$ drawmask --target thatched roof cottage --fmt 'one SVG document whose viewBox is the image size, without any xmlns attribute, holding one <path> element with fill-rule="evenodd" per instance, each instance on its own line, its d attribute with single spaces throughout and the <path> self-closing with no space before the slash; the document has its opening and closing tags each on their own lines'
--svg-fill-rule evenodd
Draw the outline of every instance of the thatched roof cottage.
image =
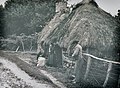
<svg viewBox="0 0 120 88">
<path fill-rule="evenodd" d="M 40 43 L 43 41 L 45 42 L 43 43 L 48 45 L 53 42 L 59 42 L 60 46 L 65 49 L 65 47 L 68 51 L 70 47 L 72 42 L 77 41 L 79 41 L 80 45 L 84 48 L 82 49 L 89 54 L 93 55 L 97 57 L 103 58 L 103 61 L 94 59 L 94 60 L 90 58 L 86 59 L 86 62 L 88 63 L 84 63 L 84 65 L 82 69 L 79 70 L 85 73 L 84 74 L 79 76 L 80 78 L 84 77 L 86 79 L 87 77 L 87 82 L 92 82 L 93 85 L 106 87 L 108 84 L 108 88 L 112 87 L 116 88 L 117 83 L 118 79 L 118 73 L 115 71 L 113 71 L 114 69 L 113 70 L 112 68 L 116 65 L 111 63 L 113 62 L 109 62 L 109 60 L 116 60 L 117 58 L 116 48 L 118 47 L 117 44 L 118 44 L 117 41 L 118 38 L 117 33 L 119 27 L 117 22 L 114 17 L 110 14 L 101 9 L 98 5 L 94 0 L 83 0 L 83 1 L 77 4 L 73 9 L 70 15 L 69 16 L 58 22 L 56 26 L 49 30 L 50 29 L 44 29 L 40 36 L 44 36 L 42 37 L 41 37 L 37 40 L 42 41 L 38 43 Z M 110 59 L 106 61 L 105 62 L 105 59 Z M 44 31 L 48 31 L 46 32 L 44 34 Z M 113 79 L 114 77 L 114 81 Z"/>
<path fill-rule="evenodd" d="M 112 15 L 106 12 L 100 8 L 94 0 L 83 0 L 83 1 L 76 5 L 76 6 L 73 10 L 71 14 L 65 19 L 56 27 L 53 29 L 52 33 L 47 34 L 45 35 L 43 34 L 41 35 L 48 36 L 43 40 L 47 43 L 54 42 L 52 41 L 56 38 L 59 42 L 61 46 L 61 47 L 68 48 L 71 44 L 71 42 L 78 40 L 84 49 L 85 48 L 89 48 L 89 53 L 90 53 L 96 56 L 101 57 L 105 57 L 108 59 L 113 57 L 114 50 L 115 46 L 114 40 L 116 36 L 114 33 L 115 30 L 118 26 L 118 24 Z"/>
</svg>

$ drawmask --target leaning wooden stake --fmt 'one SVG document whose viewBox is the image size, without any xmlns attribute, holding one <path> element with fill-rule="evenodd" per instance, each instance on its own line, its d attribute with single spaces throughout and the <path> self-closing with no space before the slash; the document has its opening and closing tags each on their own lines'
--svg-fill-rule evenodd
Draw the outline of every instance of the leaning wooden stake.
<svg viewBox="0 0 120 88">
<path fill-rule="evenodd" d="M 25 51 L 24 44 L 22 40 L 21 41 L 22 46 L 24 53 Z"/>
<path fill-rule="evenodd" d="M 108 82 L 108 79 L 110 75 L 110 72 L 112 68 L 112 63 L 109 63 L 108 69 L 107 72 L 106 78 L 104 82 L 103 87 L 107 87 L 106 86 Z"/>
<path fill-rule="evenodd" d="M 31 51 L 33 47 L 32 44 L 32 40 L 31 38 L 30 47 L 30 51 Z"/>
<path fill-rule="evenodd" d="M 20 47 L 21 46 L 18 46 L 15 52 L 19 52 L 18 51 Z"/>
<path fill-rule="evenodd" d="M 88 76 L 89 70 L 90 72 L 91 60 L 92 60 L 91 57 L 88 57 L 87 66 L 86 71 L 84 77 L 84 79 L 85 81 Z"/>
</svg>

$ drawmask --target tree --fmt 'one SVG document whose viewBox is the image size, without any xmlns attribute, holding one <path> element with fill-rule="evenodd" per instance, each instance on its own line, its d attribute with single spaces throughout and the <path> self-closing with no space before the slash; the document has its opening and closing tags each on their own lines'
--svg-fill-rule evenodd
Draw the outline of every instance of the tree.
<svg viewBox="0 0 120 88">
<path fill-rule="evenodd" d="M 118 22 L 120 22 L 120 10 L 118 10 L 118 12 L 116 16 L 115 17 Z"/>
<path fill-rule="evenodd" d="M 4 36 L 4 30 L 3 32 L 4 24 L 4 19 L 3 21 L 4 15 L 4 9 L 2 5 L 0 5 L 0 37 Z"/>
<path fill-rule="evenodd" d="M 24 34 L 28 35 L 32 34 L 36 32 L 40 32 L 43 28 L 51 19 L 54 16 L 55 12 L 55 3 L 57 3 L 52 1 L 54 0 L 8 0 L 5 4 L 5 19 L 4 17 L 5 23 L 5 27 L 6 35 L 10 35 L 14 33 L 16 33 L 18 35 L 22 33 L 26 33 Z"/>
<path fill-rule="evenodd" d="M 115 31 L 114 32 L 114 41 L 116 42 L 114 42 L 116 54 L 117 56 L 115 57 L 119 58 L 116 60 L 120 61 L 119 56 L 120 58 L 120 10 L 118 10 L 118 12 L 116 16 L 115 17 L 115 18 L 119 24 Z"/>
</svg>

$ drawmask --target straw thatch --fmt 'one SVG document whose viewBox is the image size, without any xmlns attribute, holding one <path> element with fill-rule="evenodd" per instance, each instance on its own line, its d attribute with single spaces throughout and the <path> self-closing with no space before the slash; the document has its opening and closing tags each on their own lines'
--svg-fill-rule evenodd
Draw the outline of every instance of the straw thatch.
<svg viewBox="0 0 120 88">
<path fill-rule="evenodd" d="M 41 43 L 47 39 L 47 38 L 53 31 L 60 23 L 61 22 L 67 17 L 68 17 L 69 11 L 70 10 L 66 7 L 67 5 L 67 3 L 65 2 L 60 2 L 56 4 L 59 6 L 56 6 L 56 9 L 58 9 L 58 11 L 56 10 L 57 11 L 54 17 L 53 18 L 44 28 L 39 34 L 38 39 L 38 48 L 41 47 Z M 38 51 L 39 53 L 39 48 Z"/>
<path fill-rule="evenodd" d="M 94 54 L 92 55 L 102 56 L 110 58 L 112 58 L 112 56 L 114 45 L 114 40 L 115 34 L 114 36 L 114 31 L 117 27 L 117 23 L 115 19 L 111 15 L 100 8 L 99 7 L 96 2 L 95 2 L 92 0 L 89 1 L 91 2 L 83 3 L 81 1 L 81 3 L 77 5 L 77 6 L 72 12 L 67 19 L 65 19 L 54 29 L 53 30 L 51 34 L 45 39 L 43 40 L 47 43 L 48 43 L 52 42 L 54 38 L 58 38 L 57 39 L 61 45 L 63 47 L 68 48 L 71 44 L 71 42 L 78 40 L 80 44 L 81 44 L 83 48 L 85 47 L 89 48 L 89 53 Z"/>
</svg>

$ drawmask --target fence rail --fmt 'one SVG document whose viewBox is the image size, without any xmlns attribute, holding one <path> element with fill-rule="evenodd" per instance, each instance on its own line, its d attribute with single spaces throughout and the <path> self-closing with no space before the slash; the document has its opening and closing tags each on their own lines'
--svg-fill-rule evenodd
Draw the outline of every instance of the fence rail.
<svg viewBox="0 0 120 88">
<path fill-rule="evenodd" d="M 88 56 L 87 66 L 86 71 L 84 77 L 84 79 L 86 79 L 90 70 L 90 67 L 92 63 L 91 60 L 94 59 L 99 60 L 105 62 L 107 62 L 109 64 L 108 67 L 107 71 L 106 74 L 107 72 L 105 80 L 102 86 L 105 87 L 106 87 L 106 86 L 108 82 L 109 76 L 110 78 L 110 73 L 112 69 L 112 65 L 115 64 L 120 65 L 120 62 L 113 61 L 109 60 L 104 60 L 106 59 L 99 58 L 93 55 L 85 53 L 83 53 L 83 55 Z M 117 74 L 116 73 L 116 75 L 117 75 Z"/>
<path fill-rule="evenodd" d="M 115 64 L 119 64 L 120 66 L 120 62 L 113 61 L 107 60 L 100 58 L 97 57 L 93 55 L 85 53 L 82 54 L 89 57 L 92 57 L 94 59 L 106 62 Z"/>
</svg>

